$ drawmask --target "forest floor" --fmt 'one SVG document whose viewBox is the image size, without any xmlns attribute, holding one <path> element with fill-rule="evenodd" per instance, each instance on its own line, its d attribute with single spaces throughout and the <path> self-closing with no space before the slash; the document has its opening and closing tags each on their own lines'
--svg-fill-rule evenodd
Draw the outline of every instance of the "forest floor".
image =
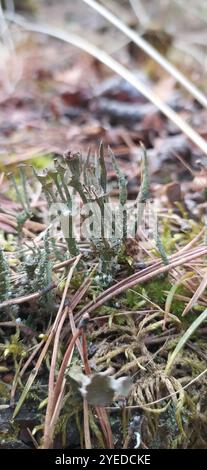
<svg viewBox="0 0 207 470">
<path fill-rule="evenodd" d="M 65 448 L 97 447 L 134 448 L 207 448 L 206 338 L 207 334 L 207 248 L 206 244 L 207 158 L 200 149 L 137 90 L 94 58 L 64 42 L 43 34 L 30 33 L 13 24 L 10 31 L 15 39 L 15 55 L 11 52 L 10 70 L 6 61 L 0 75 L 0 369 L 0 448 L 60 447 Z M 50 4 L 50 20 L 67 29 L 70 20 L 73 32 L 80 34 L 85 28 L 85 36 L 101 48 L 104 43 L 105 50 L 136 74 L 139 80 L 154 91 L 206 140 L 207 134 L 207 111 L 196 100 L 181 92 L 174 80 L 148 59 L 117 31 L 106 27 L 105 21 L 97 14 L 80 14 L 80 8 L 63 2 L 62 9 Z M 150 206 L 159 214 L 156 228 L 149 220 L 122 241 L 80 237 L 78 243 L 66 242 L 58 226 L 51 237 L 48 228 L 50 224 L 48 203 L 64 201 L 68 205 L 74 190 L 80 195 L 82 209 L 85 200 L 122 202 L 126 190 L 128 206 L 140 201 L 148 212 Z M 38 23 L 47 21 L 48 11 L 46 7 L 35 17 Z M 72 172 L 74 181 L 68 180 L 67 168 Z M 82 163 L 78 162 L 77 152 L 82 153 Z M 129 25 L 132 20 L 127 10 Z"/>
</svg>

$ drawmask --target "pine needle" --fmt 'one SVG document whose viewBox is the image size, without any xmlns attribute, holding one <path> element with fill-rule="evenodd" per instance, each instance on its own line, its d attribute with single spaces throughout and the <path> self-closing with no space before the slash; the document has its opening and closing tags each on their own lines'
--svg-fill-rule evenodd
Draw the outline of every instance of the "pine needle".
<svg viewBox="0 0 207 470">
<path fill-rule="evenodd" d="M 185 316 L 194 306 L 197 302 L 200 297 L 206 288 L 207 284 L 207 272 L 206 272 L 199 286 L 191 299 L 185 308 L 183 312 L 182 316 Z"/>
</svg>

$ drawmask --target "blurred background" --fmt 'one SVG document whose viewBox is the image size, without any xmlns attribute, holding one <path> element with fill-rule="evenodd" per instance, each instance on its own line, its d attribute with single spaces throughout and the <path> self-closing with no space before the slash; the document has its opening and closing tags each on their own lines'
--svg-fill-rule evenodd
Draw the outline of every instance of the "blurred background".
<svg viewBox="0 0 207 470">
<path fill-rule="evenodd" d="M 70 44 L 42 34 L 28 32 L 28 27 L 17 24 L 20 18 L 39 26 L 47 24 L 52 29 L 75 34 L 106 52 L 126 67 L 141 81 L 192 125 L 205 139 L 206 131 L 206 112 L 195 100 L 192 95 L 179 86 L 175 79 L 159 65 L 145 52 L 139 48 L 124 34 L 83 1 L 62 0 L 58 2 L 54 0 L 3 0 L 1 4 L 0 79 L 0 166 L 9 165 L 39 156 L 38 164 L 43 166 L 49 152 L 64 150 L 72 145 L 73 150 L 84 149 L 102 139 L 116 150 L 117 155 L 132 155 L 140 139 L 145 143 L 146 147 L 160 153 L 160 140 L 181 134 L 173 123 L 165 120 L 161 114 L 136 90 L 98 60 Z M 157 50 L 166 59 L 173 64 L 204 93 L 206 89 L 207 6 L 205 0 L 160 0 L 106 0 L 101 3 Z M 178 141 L 174 139 L 175 147 L 183 155 L 194 152 L 182 138 Z"/>
</svg>

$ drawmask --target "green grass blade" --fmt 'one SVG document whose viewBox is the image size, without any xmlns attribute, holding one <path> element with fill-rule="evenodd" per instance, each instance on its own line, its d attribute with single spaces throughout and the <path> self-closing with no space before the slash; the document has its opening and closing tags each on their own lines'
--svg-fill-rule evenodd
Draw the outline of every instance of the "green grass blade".
<svg viewBox="0 0 207 470">
<path fill-rule="evenodd" d="M 168 359 L 167 365 L 165 371 L 166 374 L 170 374 L 169 373 L 177 356 L 180 352 L 188 340 L 200 325 L 203 322 L 207 319 L 207 308 L 191 325 L 184 334 L 178 343 L 175 349 Z"/>
</svg>

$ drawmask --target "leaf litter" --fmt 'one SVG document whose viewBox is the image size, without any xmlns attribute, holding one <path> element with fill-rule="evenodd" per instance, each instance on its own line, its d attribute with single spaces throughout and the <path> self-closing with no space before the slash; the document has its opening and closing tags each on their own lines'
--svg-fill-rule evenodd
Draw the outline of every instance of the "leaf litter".
<svg viewBox="0 0 207 470">
<path fill-rule="evenodd" d="M 0 349 L 1 446 L 32 448 L 35 440 L 38 446 L 84 447 L 206 448 L 206 312 L 206 167 L 203 153 L 132 86 L 112 73 L 91 57 L 51 38 L 26 33 L 18 46 L 18 57 L 23 65 L 21 79 L 13 93 L 2 100 L 0 115 L 0 168 L 3 175 L 0 180 L 0 298 L 1 302 Z M 151 241 L 146 246 L 140 231 L 117 246 L 113 240 L 82 240 L 75 246 L 66 243 L 58 229 L 54 240 L 48 236 L 48 197 L 69 202 L 75 190 L 81 198 L 93 198 L 101 204 L 108 196 L 124 205 L 127 196 L 129 202 L 153 200 L 159 210 L 159 239 L 147 229 L 145 236 Z M 206 110 L 191 97 L 184 96 L 171 79 L 164 97 L 169 106 L 193 125 L 204 138 L 206 133 Z M 72 166 L 80 151 L 85 181 L 82 187 L 76 165 L 72 181 L 67 180 L 66 155 L 69 148 Z M 124 48 L 119 36 L 120 46 L 115 53 L 118 58 L 123 54 L 127 63 L 134 68 L 134 56 L 127 43 Z M 103 21 L 90 13 L 88 19 L 93 31 L 93 40 L 99 41 Z M 136 75 L 148 86 L 155 87 L 153 75 L 149 76 L 144 70 Z M 149 172 L 142 166 L 143 150 L 140 143 L 145 146 Z M 16 168 L 22 162 L 28 163 L 25 168 Z M 8 424 L 13 414 L 15 426 Z M 95 153 L 100 166 L 94 165 Z M 56 171 L 52 165 L 56 157 Z M 29 165 L 34 167 L 37 179 Z M 108 24 L 107 34 L 112 34 Z M 104 142 L 97 151 L 100 141 Z"/>
</svg>

